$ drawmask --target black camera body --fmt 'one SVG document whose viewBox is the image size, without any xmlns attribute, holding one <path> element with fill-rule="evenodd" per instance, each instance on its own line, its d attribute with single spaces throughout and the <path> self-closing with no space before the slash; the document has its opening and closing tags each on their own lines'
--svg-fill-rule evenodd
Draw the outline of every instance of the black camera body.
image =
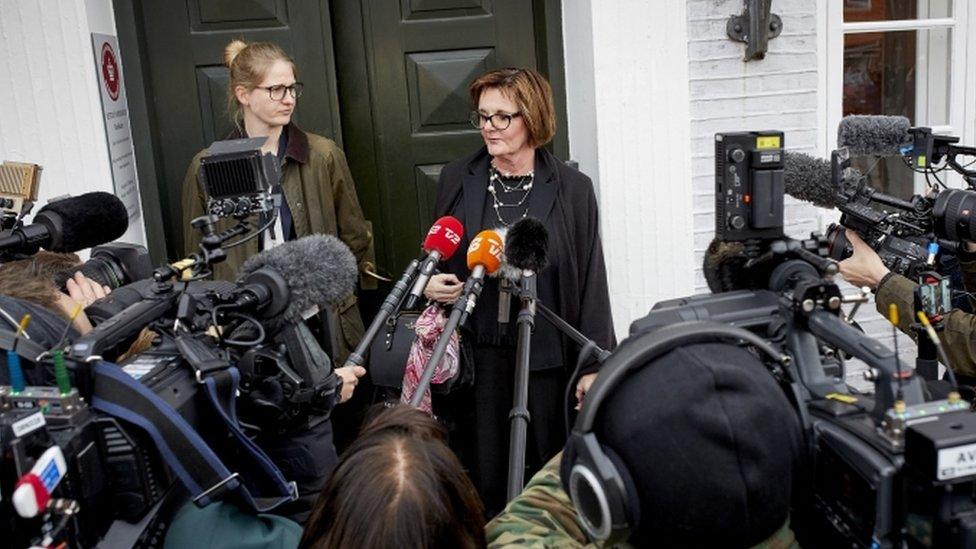
<svg viewBox="0 0 976 549">
<path fill-rule="evenodd" d="M 270 211 L 274 206 L 271 195 L 273 187 L 277 185 L 280 178 L 281 169 L 275 155 L 263 152 L 261 148 L 265 144 L 266 138 L 246 138 L 213 142 L 201 159 L 198 180 L 207 202 L 207 212 L 220 218 L 232 217 L 241 219 L 257 213 Z"/>
<path fill-rule="evenodd" d="M 914 195 L 907 199 L 886 195 L 867 185 L 865 176 L 850 169 L 850 158 L 845 148 L 832 152 L 831 162 L 833 185 L 837 189 L 836 208 L 843 213 L 839 225 L 833 225 L 828 229 L 829 255 L 836 260 L 844 260 L 854 252 L 844 233 L 845 228 L 852 229 L 877 252 L 885 266 L 894 272 L 916 280 L 923 272 L 934 269 L 936 256 L 942 251 L 956 252 L 960 240 L 976 240 L 976 226 L 972 222 L 973 211 L 976 207 L 976 192 L 962 189 L 946 189 L 930 196 Z"/>
<path fill-rule="evenodd" d="M 783 176 L 783 163 L 784 139 L 783 132 L 775 131 L 759 132 L 716 133 L 715 142 L 716 188 L 716 235 L 726 241 L 777 238 L 783 236 L 784 181 Z"/>
</svg>

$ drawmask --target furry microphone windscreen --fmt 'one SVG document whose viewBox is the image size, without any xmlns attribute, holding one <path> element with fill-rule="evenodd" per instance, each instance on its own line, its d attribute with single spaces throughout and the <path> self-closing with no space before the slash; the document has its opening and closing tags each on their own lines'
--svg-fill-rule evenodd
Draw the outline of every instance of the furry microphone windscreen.
<svg viewBox="0 0 976 549">
<path fill-rule="evenodd" d="M 831 165 L 829 161 L 813 157 L 804 153 L 786 152 L 784 156 L 784 185 L 786 194 L 803 201 L 825 208 L 834 208 L 836 204 L 836 190 L 832 182 L 832 174 Z"/>
<path fill-rule="evenodd" d="M 513 224 L 507 233 L 505 244 L 505 253 L 508 264 L 520 270 L 528 270 L 537 273 L 543 270 L 548 264 L 548 231 L 542 222 L 532 217 L 526 217 Z"/>
<path fill-rule="evenodd" d="M 128 214 L 122 201 L 112 194 L 104 192 L 92 192 L 73 197 L 68 197 L 50 202 L 43 206 L 34 217 L 33 222 L 45 225 L 50 233 L 50 242 L 43 247 L 47 250 L 55 252 L 73 252 L 114 241 L 125 233 L 128 227 Z"/>
<path fill-rule="evenodd" d="M 316 234 L 293 240 L 254 255 L 244 262 L 238 273 L 238 279 L 242 280 L 249 274 L 263 267 L 270 268 L 282 276 L 287 284 L 290 296 L 288 305 L 279 318 L 284 322 L 301 321 L 305 312 L 316 307 L 322 308 L 336 304 L 354 291 L 358 272 L 356 259 L 347 246 L 336 237 L 329 235 Z"/>
<path fill-rule="evenodd" d="M 838 147 L 847 147 L 852 155 L 900 156 L 904 147 L 911 146 L 912 140 L 909 131 L 911 127 L 910 121 L 906 117 L 900 116 L 872 115 L 849 115 L 842 119 L 838 127 Z"/>
</svg>

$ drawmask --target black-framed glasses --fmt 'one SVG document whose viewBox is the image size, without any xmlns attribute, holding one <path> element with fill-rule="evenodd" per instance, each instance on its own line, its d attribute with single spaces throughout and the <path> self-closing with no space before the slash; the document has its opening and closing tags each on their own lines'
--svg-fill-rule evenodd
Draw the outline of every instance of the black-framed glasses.
<svg viewBox="0 0 976 549">
<path fill-rule="evenodd" d="M 266 86 L 257 86 L 257 88 L 267 90 L 271 99 L 276 101 L 280 101 L 284 99 L 287 92 L 291 97 L 296 99 L 302 95 L 304 84 L 300 82 L 297 82 L 289 86 L 282 85 Z"/>
<path fill-rule="evenodd" d="M 478 129 L 482 129 L 486 123 L 491 123 L 492 127 L 498 130 L 505 130 L 510 126 L 512 119 L 521 115 L 520 112 L 510 113 L 497 113 L 489 115 L 485 115 L 477 111 L 472 111 L 469 118 L 472 125 Z"/>
</svg>

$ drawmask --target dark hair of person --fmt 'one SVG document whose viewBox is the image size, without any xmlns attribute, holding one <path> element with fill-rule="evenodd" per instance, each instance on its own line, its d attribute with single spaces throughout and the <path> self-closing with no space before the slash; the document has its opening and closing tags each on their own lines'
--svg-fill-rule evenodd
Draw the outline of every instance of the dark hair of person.
<svg viewBox="0 0 976 549">
<path fill-rule="evenodd" d="M 478 548 L 485 547 L 483 505 L 455 455 L 445 444 L 446 436 L 442 427 L 424 412 L 405 405 L 397 405 L 375 415 L 345 452 L 320 495 L 305 527 L 300 548 L 342 548 L 351 547 L 374 548 Z"/>
<path fill-rule="evenodd" d="M 469 93 L 473 109 L 477 109 L 482 94 L 489 89 L 497 89 L 506 97 L 515 103 L 518 107 L 520 115 L 525 124 L 528 134 L 528 146 L 535 148 L 545 145 L 552 139 L 556 131 L 556 116 L 552 89 L 546 78 L 533 69 L 519 68 L 504 68 L 490 71 L 480 76 L 469 85 Z"/>
</svg>

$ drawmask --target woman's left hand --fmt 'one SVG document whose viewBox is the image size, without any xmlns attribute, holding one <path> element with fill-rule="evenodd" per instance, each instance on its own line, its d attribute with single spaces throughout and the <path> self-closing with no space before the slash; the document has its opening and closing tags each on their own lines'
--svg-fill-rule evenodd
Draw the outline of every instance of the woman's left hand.
<svg viewBox="0 0 976 549">
<path fill-rule="evenodd" d="M 590 373 L 582 376 L 579 380 L 576 387 L 576 392 L 577 404 L 575 408 L 576 410 L 580 409 L 584 398 L 589 389 L 597 377 L 598 373 Z"/>
</svg>

